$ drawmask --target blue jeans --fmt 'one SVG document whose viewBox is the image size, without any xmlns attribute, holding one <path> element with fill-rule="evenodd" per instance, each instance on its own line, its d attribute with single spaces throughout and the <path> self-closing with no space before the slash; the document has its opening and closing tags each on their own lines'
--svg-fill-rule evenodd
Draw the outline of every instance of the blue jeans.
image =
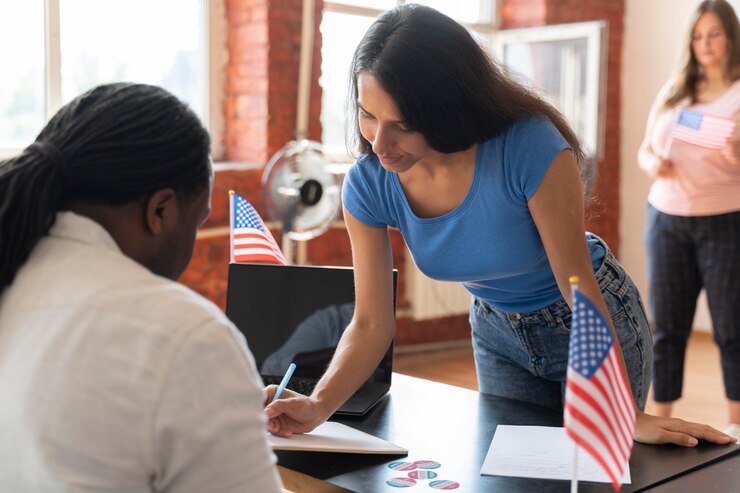
<svg viewBox="0 0 740 493">
<path fill-rule="evenodd" d="M 536 311 L 524 313 L 506 312 L 493 307 L 473 296 L 470 312 L 473 348 L 480 392 L 506 397 L 558 409 L 563 408 L 568 357 L 570 328 L 572 316 L 570 308 L 563 298 L 548 306 Z M 620 343 L 635 403 L 640 410 L 644 410 L 650 384 L 653 356 L 650 328 L 638 290 L 605 243 L 606 256 L 595 274 Z"/>
<path fill-rule="evenodd" d="M 713 337 L 720 350 L 726 397 L 731 400 L 740 400 L 740 211 L 710 216 L 684 217 L 665 214 L 648 205 L 646 241 L 651 312 L 655 350 L 655 365 L 653 377 L 654 397 L 657 402 L 671 402 L 681 397 L 686 346 L 692 328 L 698 295 L 703 287 L 706 292 L 713 328 Z"/>
</svg>

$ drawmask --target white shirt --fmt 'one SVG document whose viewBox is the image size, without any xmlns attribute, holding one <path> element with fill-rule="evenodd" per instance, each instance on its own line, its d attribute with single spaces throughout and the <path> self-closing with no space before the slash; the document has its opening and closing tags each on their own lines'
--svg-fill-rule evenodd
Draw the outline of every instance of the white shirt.
<svg viewBox="0 0 740 493">
<path fill-rule="evenodd" d="M 63 211 L 50 232 L 38 244 L 12 284 L 0 297 L 0 491 L 5 492 L 255 492 L 264 493 L 281 491 L 274 456 L 266 444 L 262 386 L 244 339 L 217 307 L 184 286 L 158 276 L 122 254 L 111 236 L 95 221 Z"/>
</svg>

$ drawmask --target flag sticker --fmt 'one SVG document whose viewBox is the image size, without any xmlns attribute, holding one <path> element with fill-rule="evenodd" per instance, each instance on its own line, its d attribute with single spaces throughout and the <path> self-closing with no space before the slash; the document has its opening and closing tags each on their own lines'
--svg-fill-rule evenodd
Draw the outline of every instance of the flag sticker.
<svg viewBox="0 0 740 493">
<path fill-rule="evenodd" d="M 433 471 L 423 470 L 416 470 L 408 473 L 408 477 L 415 479 L 432 479 L 437 477 L 437 473 Z"/>
<path fill-rule="evenodd" d="M 419 468 L 420 469 L 436 469 L 442 466 L 441 465 L 441 464 L 435 461 L 429 460 L 419 460 L 414 462 L 415 466 Z"/>
<path fill-rule="evenodd" d="M 417 483 L 414 479 L 402 477 L 397 478 L 393 478 L 386 481 L 387 484 L 393 487 L 400 488 L 404 488 L 413 486 Z"/>
<path fill-rule="evenodd" d="M 399 461 L 395 462 L 391 462 L 387 467 L 394 470 L 405 471 L 415 470 L 417 466 L 414 463 Z"/>
<path fill-rule="evenodd" d="M 435 489 L 446 490 L 451 490 L 459 488 L 460 484 L 456 482 L 448 480 L 436 480 L 429 483 L 430 486 Z"/>
</svg>

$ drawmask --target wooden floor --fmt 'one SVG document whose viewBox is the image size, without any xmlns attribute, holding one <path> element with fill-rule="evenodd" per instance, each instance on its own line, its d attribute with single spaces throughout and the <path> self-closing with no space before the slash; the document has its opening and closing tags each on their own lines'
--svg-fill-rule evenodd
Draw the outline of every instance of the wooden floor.
<svg viewBox="0 0 740 493">
<path fill-rule="evenodd" d="M 674 405 L 674 415 L 687 420 L 706 423 L 723 430 L 727 423 L 727 410 L 723 387 L 718 350 L 708 333 L 696 332 L 690 339 L 687 353 L 683 397 Z M 470 389 L 477 390 L 477 383 L 472 353 L 472 349 L 468 346 L 431 351 L 399 353 L 394 358 L 394 370 L 400 373 Z M 646 410 L 650 413 L 650 402 Z"/>
</svg>

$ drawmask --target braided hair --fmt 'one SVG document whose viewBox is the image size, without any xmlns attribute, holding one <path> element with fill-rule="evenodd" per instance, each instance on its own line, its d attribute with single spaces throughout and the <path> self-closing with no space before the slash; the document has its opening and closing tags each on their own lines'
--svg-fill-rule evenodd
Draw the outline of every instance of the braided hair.
<svg viewBox="0 0 740 493">
<path fill-rule="evenodd" d="M 58 211 L 75 202 L 106 205 L 122 205 L 134 202 L 161 188 L 172 188 L 181 202 L 186 203 L 208 187 L 210 170 L 209 160 L 210 142 L 208 134 L 197 117 L 184 103 L 162 88 L 145 84 L 115 83 L 96 87 L 78 97 L 60 109 L 39 134 L 35 141 L 16 157 L 0 162 L 0 293 L 9 286 L 37 243 L 53 225 Z"/>
</svg>

